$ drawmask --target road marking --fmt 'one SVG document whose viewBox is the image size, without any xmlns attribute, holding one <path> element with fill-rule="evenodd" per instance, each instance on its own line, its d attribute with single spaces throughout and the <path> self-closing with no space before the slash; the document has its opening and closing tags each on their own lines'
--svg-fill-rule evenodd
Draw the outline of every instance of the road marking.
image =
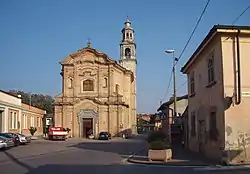
<svg viewBox="0 0 250 174">
<path fill-rule="evenodd" d="M 250 169 L 250 165 L 243 165 L 241 166 L 214 166 L 206 167 L 194 168 L 195 171 L 208 171 L 223 170 L 231 170 L 246 169 Z"/>
</svg>

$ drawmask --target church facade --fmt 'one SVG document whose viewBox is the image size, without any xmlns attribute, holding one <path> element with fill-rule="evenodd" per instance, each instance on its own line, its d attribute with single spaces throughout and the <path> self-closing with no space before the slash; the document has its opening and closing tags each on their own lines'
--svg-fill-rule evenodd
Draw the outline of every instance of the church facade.
<svg viewBox="0 0 250 174">
<path fill-rule="evenodd" d="M 70 133 L 72 137 L 87 137 L 90 133 L 98 137 L 99 132 L 106 131 L 114 135 L 123 132 L 130 134 L 136 131 L 136 125 L 137 121 L 136 116 L 136 44 L 134 38 L 134 31 L 129 20 L 125 20 L 125 26 L 122 30 L 122 40 L 120 44 L 120 58 L 119 63 L 111 59 L 108 55 L 97 50 L 91 47 L 90 43 L 84 48 L 79 50 L 75 53 L 70 55 L 64 60 L 60 62 L 62 69 L 61 75 L 62 77 L 62 91 L 55 99 L 54 110 L 54 118 L 55 126 L 61 126 L 71 129 Z"/>
</svg>

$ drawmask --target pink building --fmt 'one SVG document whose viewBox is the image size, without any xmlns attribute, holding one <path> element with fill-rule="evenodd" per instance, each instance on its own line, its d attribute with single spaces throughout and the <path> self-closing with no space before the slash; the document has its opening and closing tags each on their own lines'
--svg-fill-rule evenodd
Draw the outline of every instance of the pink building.
<svg viewBox="0 0 250 174">
<path fill-rule="evenodd" d="M 191 150 L 202 153 L 209 157 L 231 163 L 236 163 L 250 161 L 250 66 L 250 26 L 227 26 L 215 25 L 210 31 L 194 53 L 184 66 L 181 71 L 188 76 L 188 100 L 189 104 L 188 109 L 188 131 L 189 141 L 188 145 Z"/>
</svg>

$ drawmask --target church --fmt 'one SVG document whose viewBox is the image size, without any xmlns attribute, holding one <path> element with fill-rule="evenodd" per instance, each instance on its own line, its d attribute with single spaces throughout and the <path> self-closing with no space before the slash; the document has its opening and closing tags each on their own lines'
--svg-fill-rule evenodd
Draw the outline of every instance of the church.
<svg viewBox="0 0 250 174">
<path fill-rule="evenodd" d="M 124 27 L 122 30 L 122 40 L 120 44 L 120 58 L 119 63 L 106 54 L 91 47 L 91 43 L 89 41 L 86 48 L 81 49 L 65 58 L 65 60 L 61 61 L 62 91 L 60 94 L 55 97 L 54 110 L 54 120 L 55 126 L 61 126 L 72 130 L 68 133 L 73 137 L 88 137 L 89 133 L 91 133 L 96 136 L 101 132 L 109 132 L 113 136 L 123 132 L 130 135 L 136 132 L 136 126 L 137 122 L 136 113 L 136 44 L 134 38 L 134 30 L 131 26 L 131 22 L 127 19 Z"/>
</svg>

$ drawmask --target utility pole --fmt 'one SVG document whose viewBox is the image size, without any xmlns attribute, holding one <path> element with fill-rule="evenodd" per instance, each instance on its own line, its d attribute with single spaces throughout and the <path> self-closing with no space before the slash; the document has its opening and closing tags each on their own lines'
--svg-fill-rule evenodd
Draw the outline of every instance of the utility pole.
<svg viewBox="0 0 250 174">
<path fill-rule="evenodd" d="M 167 53 L 171 53 L 173 56 L 173 72 L 172 70 L 173 78 L 173 90 L 174 106 L 173 111 L 172 122 L 169 122 L 170 124 L 168 125 L 169 127 L 168 126 L 169 130 L 169 141 L 171 145 L 172 140 L 171 135 L 172 130 L 171 129 L 171 123 L 173 123 L 173 120 L 175 120 L 177 111 L 176 108 L 176 104 L 177 100 L 176 95 L 176 73 L 175 69 L 176 63 L 178 60 L 179 59 L 175 58 L 175 53 L 174 55 L 175 50 L 168 50 L 164 51 Z"/>
<path fill-rule="evenodd" d="M 173 55 L 173 72 L 172 70 L 173 78 L 173 92 L 174 104 L 173 113 L 172 124 L 173 122 L 173 121 L 176 117 L 177 110 L 176 109 L 176 104 L 177 100 L 176 93 L 176 73 L 175 69 L 176 63 L 178 60 L 179 59 L 175 58 L 175 50 L 166 50 L 165 52 Z"/>
<path fill-rule="evenodd" d="M 176 108 L 177 99 L 176 94 L 176 71 L 175 70 L 176 62 L 177 58 L 176 60 L 175 55 L 173 51 L 173 90 L 174 104 L 174 110 L 173 108 L 174 113 L 172 121 L 172 123 L 174 119 L 175 121 L 177 111 Z"/>
</svg>

